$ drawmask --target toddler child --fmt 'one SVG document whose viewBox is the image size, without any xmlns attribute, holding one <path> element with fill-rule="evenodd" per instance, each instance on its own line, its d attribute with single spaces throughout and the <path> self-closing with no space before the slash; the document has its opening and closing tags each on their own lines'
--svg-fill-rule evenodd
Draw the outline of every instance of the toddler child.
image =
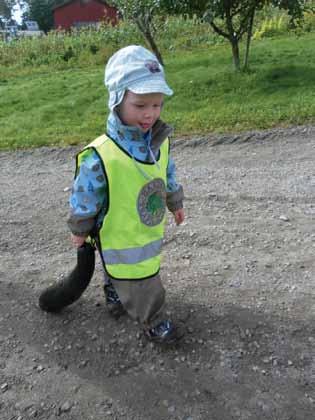
<svg viewBox="0 0 315 420">
<path fill-rule="evenodd" d="M 118 51 L 109 59 L 105 71 L 105 84 L 109 92 L 109 113 L 106 132 L 87 146 L 78 154 L 76 172 L 70 202 L 70 215 L 68 222 L 73 243 L 79 250 L 92 254 L 90 242 L 98 248 L 104 268 L 105 278 L 104 289 L 107 303 L 111 313 L 116 317 L 125 312 L 141 325 L 147 338 L 155 342 L 168 342 L 176 340 L 182 334 L 170 319 L 164 319 L 162 309 L 165 298 L 165 291 L 159 275 L 161 246 L 163 241 L 166 206 L 173 214 L 177 226 L 184 221 L 183 198 L 183 188 L 176 182 L 175 166 L 169 151 L 169 136 L 172 131 L 171 127 L 160 120 L 160 114 L 163 107 L 164 96 L 174 94 L 165 81 L 164 69 L 153 54 L 141 46 L 129 46 Z M 56 298 L 61 302 L 58 309 L 77 299 L 82 291 L 78 291 L 72 299 Z M 43 295 L 40 304 L 43 310 L 53 310 L 47 303 Z M 89 282 L 88 278 L 82 283 L 83 291 Z M 75 280 L 69 289 L 75 287 Z M 59 290 L 65 290 L 65 284 Z"/>
</svg>

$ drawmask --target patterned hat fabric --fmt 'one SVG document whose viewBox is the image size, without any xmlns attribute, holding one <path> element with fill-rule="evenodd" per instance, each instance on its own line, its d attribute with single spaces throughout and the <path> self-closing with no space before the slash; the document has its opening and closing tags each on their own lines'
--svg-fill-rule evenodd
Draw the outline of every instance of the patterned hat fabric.
<svg viewBox="0 0 315 420">
<path fill-rule="evenodd" d="M 104 81 L 109 93 L 109 108 L 112 110 L 122 101 L 125 91 L 129 90 L 134 93 L 138 94 L 161 93 L 170 96 L 174 93 L 167 84 L 165 80 L 165 76 L 163 67 L 158 61 L 156 57 L 148 50 L 141 46 L 131 45 L 117 51 L 109 60 L 105 69 L 105 77 Z"/>
</svg>

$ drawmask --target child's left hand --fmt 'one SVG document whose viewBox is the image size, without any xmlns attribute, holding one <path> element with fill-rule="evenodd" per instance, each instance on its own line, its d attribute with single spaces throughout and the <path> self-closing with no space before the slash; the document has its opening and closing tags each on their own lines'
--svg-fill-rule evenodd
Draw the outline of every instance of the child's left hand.
<svg viewBox="0 0 315 420">
<path fill-rule="evenodd" d="M 179 209 L 173 212 L 174 217 L 176 224 L 176 225 L 180 225 L 183 222 L 185 218 L 184 209 L 182 208 L 180 209 Z"/>
</svg>

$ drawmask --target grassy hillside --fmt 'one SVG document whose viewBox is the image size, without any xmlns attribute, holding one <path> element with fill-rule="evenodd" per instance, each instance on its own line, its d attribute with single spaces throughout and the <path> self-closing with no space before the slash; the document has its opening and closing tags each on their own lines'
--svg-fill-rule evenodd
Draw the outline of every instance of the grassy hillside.
<svg viewBox="0 0 315 420">
<path fill-rule="evenodd" d="M 163 113 L 163 119 L 174 125 L 176 137 L 195 133 L 241 131 L 250 129 L 308 123 L 315 123 L 315 33 L 310 33 L 270 38 L 261 37 L 253 42 L 250 61 L 250 71 L 246 73 L 235 73 L 232 68 L 230 46 L 214 39 L 197 47 L 191 43 L 181 47 L 174 44 L 171 50 L 163 48 L 168 82 L 176 94 L 167 100 Z M 107 93 L 103 84 L 104 63 L 107 55 L 113 53 L 115 44 L 101 51 L 90 51 L 86 56 L 86 61 L 70 59 L 55 61 L 55 65 L 46 62 L 29 65 L 20 62 L 26 58 L 22 53 L 15 63 L 4 62 L 4 52 L 0 58 L 0 149 L 12 148 L 86 143 L 103 132 L 107 113 Z M 127 40 L 139 43 L 135 35 Z M 129 42 L 122 40 L 119 47 Z M 200 32 L 199 37 L 206 36 Z"/>
</svg>

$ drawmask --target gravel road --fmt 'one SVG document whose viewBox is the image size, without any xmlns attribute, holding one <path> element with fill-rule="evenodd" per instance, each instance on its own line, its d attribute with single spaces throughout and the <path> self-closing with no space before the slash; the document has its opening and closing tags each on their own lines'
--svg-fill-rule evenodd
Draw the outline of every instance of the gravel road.
<svg viewBox="0 0 315 420">
<path fill-rule="evenodd" d="M 114 321 L 107 314 L 103 299 L 101 268 L 99 258 L 91 285 L 80 300 L 57 315 L 43 313 L 37 305 L 39 293 L 46 287 L 66 275 L 75 264 L 75 252 L 70 243 L 65 221 L 68 213 L 68 198 L 74 170 L 74 156 L 78 148 L 50 148 L 0 153 L 0 225 L 1 229 L 0 302 L 0 418 L 4 420 L 93 420 L 315 420 L 315 261 L 315 232 L 313 228 L 315 213 L 315 127 L 307 126 L 231 135 L 175 140 L 172 152 L 178 168 L 178 178 L 185 187 L 187 219 L 183 226 L 176 227 L 170 217 L 165 240 L 162 274 L 167 291 L 167 310 L 171 317 L 185 325 L 186 334 L 181 343 L 166 349 L 146 342 L 132 321 L 124 317 Z"/>
</svg>

